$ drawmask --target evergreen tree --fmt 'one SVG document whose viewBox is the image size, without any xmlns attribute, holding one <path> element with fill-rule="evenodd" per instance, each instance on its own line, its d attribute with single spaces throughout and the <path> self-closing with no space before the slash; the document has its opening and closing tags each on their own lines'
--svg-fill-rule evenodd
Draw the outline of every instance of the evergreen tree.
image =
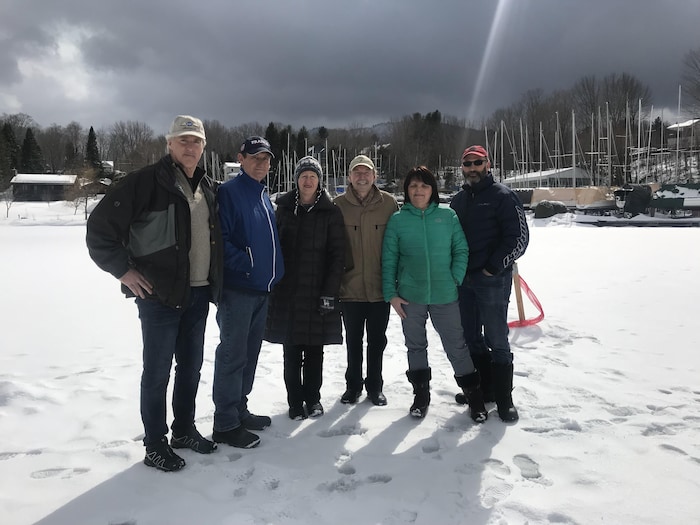
<svg viewBox="0 0 700 525">
<path fill-rule="evenodd" d="M 270 122 L 267 127 L 264 135 L 270 144 L 273 153 L 276 159 L 280 159 L 283 150 L 283 146 L 280 141 L 280 134 L 276 126 L 273 122 Z"/>
<path fill-rule="evenodd" d="M 306 127 L 302 126 L 297 135 L 296 140 L 296 145 L 295 150 L 297 154 L 297 160 L 305 156 L 309 155 L 308 149 L 311 145 L 309 142 L 309 135 Z"/>
<path fill-rule="evenodd" d="M 42 173 L 45 171 L 43 157 L 41 150 L 36 140 L 33 132 L 31 128 L 27 128 L 24 140 L 21 147 L 20 158 L 21 156 L 21 171 L 24 173 Z"/>
<path fill-rule="evenodd" d="M 91 126 L 89 130 L 85 152 L 85 159 L 87 164 L 89 168 L 94 168 L 101 171 L 101 161 L 99 152 L 97 144 L 97 139 L 96 135 L 92 126 Z"/>
<path fill-rule="evenodd" d="M 12 126 L 9 122 L 5 122 L 0 131 L 0 192 L 8 187 L 13 176 L 13 169 L 19 169 L 19 149 Z"/>
</svg>

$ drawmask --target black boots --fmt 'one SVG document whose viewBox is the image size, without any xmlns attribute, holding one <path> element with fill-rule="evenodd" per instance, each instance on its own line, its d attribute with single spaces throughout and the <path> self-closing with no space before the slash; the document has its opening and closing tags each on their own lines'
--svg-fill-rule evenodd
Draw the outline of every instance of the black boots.
<svg viewBox="0 0 700 525">
<path fill-rule="evenodd" d="M 487 419 L 487 411 L 485 407 L 482 392 L 480 386 L 480 380 L 479 371 L 475 370 L 473 373 L 463 376 L 455 376 L 456 382 L 462 389 L 469 406 L 469 411 L 471 419 L 478 423 L 484 423 Z"/>
<path fill-rule="evenodd" d="M 479 371 L 481 382 L 481 389 L 483 396 L 484 403 L 494 402 L 495 400 L 492 378 L 492 369 L 491 352 L 484 352 L 486 353 L 476 354 L 472 358 L 475 368 Z"/>
<path fill-rule="evenodd" d="M 427 413 L 430 400 L 430 390 L 431 368 L 417 370 L 410 370 L 406 372 L 407 378 L 413 386 L 414 397 L 414 401 L 410 408 L 410 415 L 419 418 L 423 418 Z"/>
<path fill-rule="evenodd" d="M 513 422 L 518 420 L 519 416 L 516 408 L 514 407 L 511 394 L 513 386 L 513 367 L 512 363 L 507 365 L 494 363 L 491 368 L 493 377 L 494 394 L 500 419 L 506 422 Z"/>
<path fill-rule="evenodd" d="M 485 352 L 480 354 L 471 355 L 474 366 L 479 372 L 480 376 L 481 390 L 484 403 L 490 403 L 495 401 L 492 378 L 492 369 L 491 352 Z M 468 400 L 464 394 L 460 392 L 455 395 L 455 399 L 458 404 L 468 404 Z"/>
</svg>

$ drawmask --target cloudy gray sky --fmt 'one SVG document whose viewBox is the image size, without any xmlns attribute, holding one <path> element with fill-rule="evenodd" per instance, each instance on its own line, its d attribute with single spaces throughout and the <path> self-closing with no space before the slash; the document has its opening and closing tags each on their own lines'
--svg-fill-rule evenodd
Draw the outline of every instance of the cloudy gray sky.
<svg viewBox="0 0 700 525">
<path fill-rule="evenodd" d="M 654 107 L 676 112 L 683 57 L 689 50 L 700 48 L 700 0 L 200 0 L 196 2 L 177 0 L 0 0 L 0 113 L 27 113 L 43 126 L 74 121 L 97 129 L 121 120 L 140 120 L 162 133 L 176 113 L 187 113 L 233 126 L 250 122 L 279 122 L 297 127 L 370 125 L 417 112 L 439 110 L 444 114 L 476 120 L 516 101 L 527 90 L 541 88 L 546 92 L 571 87 L 581 76 L 629 72 L 652 89 Z"/>
</svg>

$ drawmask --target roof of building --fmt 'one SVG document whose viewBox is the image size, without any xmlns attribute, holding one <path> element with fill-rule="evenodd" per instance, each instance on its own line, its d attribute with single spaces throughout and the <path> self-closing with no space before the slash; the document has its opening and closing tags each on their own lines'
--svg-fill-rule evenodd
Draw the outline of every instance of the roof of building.
<svg viewBox="0 0 700 525">
<path fill-rule="evenodd" d="M 11 184 L 56 184 L 71 185 L 75 183 L 77 175 L 53 174 L 22 174 L 18 173 L 10 180 Z"/>
</svg>

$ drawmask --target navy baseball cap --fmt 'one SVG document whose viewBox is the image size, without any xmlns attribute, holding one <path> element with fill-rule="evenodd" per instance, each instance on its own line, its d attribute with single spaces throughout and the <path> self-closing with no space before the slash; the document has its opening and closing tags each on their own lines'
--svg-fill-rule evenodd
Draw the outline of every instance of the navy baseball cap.
<svg viewBox="0 0 700 525">
<path fill-rule="evenodd" d="M 254 155 L 260 152 L 264 152 L 269 153 L 273 158 L 274 156 L 271 150 L 271 146 L 269 142 L 264 138 L 259 136 L 251 136 L 244 141 L 240 148 L 240 153 L 247 155 Z"/>
</svg>

